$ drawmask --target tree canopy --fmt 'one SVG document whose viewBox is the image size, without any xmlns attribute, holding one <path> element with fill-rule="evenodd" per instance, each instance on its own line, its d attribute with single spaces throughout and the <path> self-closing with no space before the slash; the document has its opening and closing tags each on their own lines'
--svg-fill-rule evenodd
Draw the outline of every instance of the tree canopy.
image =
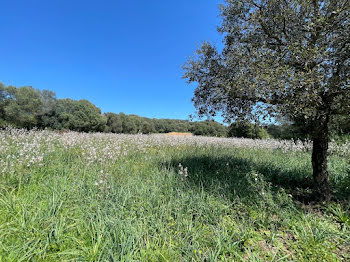
<svg viewBox="0 0 350 262">
<path fill-rule="evenodd" d="M 6 88 L 5 95 L 6 101 L 4 101 L 4 113 L 6 121 L 11 121 L 17 126 L 21 127 L 32 128 L 37 125 L 37 118 L 41 111 L 42 104 L 42 100 L 40 99 L 40 95 L 39 91 L 31 87 L 26 87 L 16 88 L 11 86 Z"/>
<path fill-rule="evenodd" d="M 44 127 L 50 127 L 54 129 L 71 129 L 69 130 L 88 132 L 95 131 L 103 131 L 104 127 L 106 123 L 106 118 L 101 114 L 101 110 L 87 100 L 81 100 L 77 101 L 69 99 L 58 99 L 53 106 L 51 110 L 47 111 L 42 117 L 42 122 Z"/>
<path fill-rule="evenodd" d="M 226 4 L 220 6 L 222 21 L 218 31 L 224 35 L 224 47 L 221 51 L 211 44 L 206 42 L 202 44 L 195 57 L 190 59 L 185 65 L 185 77 L 188 81 L 197 83 L 193 100 L 199 115 L 215 115 L 220 111 L 227 122 L 236 119 L 251 119 L 258 120 L 265 117 L 274 117 L 278 115 L 288 116 L 292 120 L 296 119 L 309 127 L 309 132 L 313 140 L 312 164 L 316 188 L 320 195 L 329 199 L 330 193 L 329 177 L 327 169 L 328 129 L 331 116 L 348 114 L 350 110 L 350 3 L 346 0 L 312 0 L 308 1 L 292 0 L 226 0 Z"/>
</svg>

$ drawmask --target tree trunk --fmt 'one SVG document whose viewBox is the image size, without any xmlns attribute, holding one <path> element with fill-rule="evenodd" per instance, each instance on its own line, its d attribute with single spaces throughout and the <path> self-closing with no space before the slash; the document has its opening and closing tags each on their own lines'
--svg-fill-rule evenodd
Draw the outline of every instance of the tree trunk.
<svg viewBox="0 0 350 262">
<path fill-rule="evenodd" d="M 315 186 L 315 192 L 318 200 L 324 200 L 328 201 L 331 197 L 331 190 L 327 163 L 328 151 L 328 147 L 329 129 L 328 131 L 329 117 L 327 113 L 318 117 L 315 123 L 313 133 L 313 140 L 312 159 L 313 175 Z"/>
</svg>

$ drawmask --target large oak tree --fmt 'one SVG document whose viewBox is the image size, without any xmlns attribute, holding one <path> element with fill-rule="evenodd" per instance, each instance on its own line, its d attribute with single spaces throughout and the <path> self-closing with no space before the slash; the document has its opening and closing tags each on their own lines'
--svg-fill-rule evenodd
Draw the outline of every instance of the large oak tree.
<svg viewBox="0 0 350 262">
<path fill-rule="evenodd" d="M 220 6 L 222 21 L 219 31 L 224 35 L 224 48 L 220 50 L 205 41 L 194 56 L 185 65 L 185 77 L 188 81 L 197 83 L 193 100 L 199 115 L 215 115 L 220 111 L 228 122 L 234 119 L 248 119 L 254 117 L 284 115 L 310 126 L 309 131 L 313 141 L 312 164 L 316 191 L 319 196 L 328 199 L 331 193 L 327 163 L 327 155 L 329 135 L 329 121 L 335 115 L 342 115 L 350 113 L 350 4 L 348 0 L 226 0 L 226 3 Z"/>
</svg>

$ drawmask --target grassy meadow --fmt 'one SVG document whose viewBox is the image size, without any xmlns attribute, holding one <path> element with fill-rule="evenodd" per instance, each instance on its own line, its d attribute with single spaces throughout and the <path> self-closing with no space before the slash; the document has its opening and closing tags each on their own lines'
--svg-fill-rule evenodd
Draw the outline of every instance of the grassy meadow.
<svg viewBox="0 0 350 262">
<path fill-rule="evenodd" d="M 350 261 L 350 159 L 349 146 L 332 144 L 329 165 L 334 192 L 334 201 L 328 204 L 309 202 L 311 176 L 310 145 L 284 141 L 149 135 L 87 134 L 70 132 L 30 131 L 7 129 L 0 132 L 0 261 L 242 261 Z"/>
</svg>

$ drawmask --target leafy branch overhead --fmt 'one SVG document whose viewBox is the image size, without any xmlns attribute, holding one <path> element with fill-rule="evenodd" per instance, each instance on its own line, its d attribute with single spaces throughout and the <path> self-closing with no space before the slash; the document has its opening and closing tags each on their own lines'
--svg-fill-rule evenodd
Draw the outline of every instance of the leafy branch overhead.
<svg viewBox="0 0 350 262">
<path fill-rule="evenodd" d="M 212 44 L 205 42 L 197 52 L 196 56 L 188 61 L 185 65 L 185 77 L 190 82 L 198 83 L 193 101 L 200 115 L 210 114 L 214 115 L 219 111 L 223 113 L 226 119 L 251 117 L 258 114 L 263 115 L 287 114 L 292 117 L 302 117 L 306 119 L 315 119 L 320 111 L 326 111 L 332 114 L 343 114 L 349 112 L 350 106 L 350 5 L 348 1 L 285 1 L 279 0 L 273 1 L 231 0 L 220 6 L 222 21 L 219 31 L 224 35 L 224 47 L 221 52 Z"/>
</svg>

